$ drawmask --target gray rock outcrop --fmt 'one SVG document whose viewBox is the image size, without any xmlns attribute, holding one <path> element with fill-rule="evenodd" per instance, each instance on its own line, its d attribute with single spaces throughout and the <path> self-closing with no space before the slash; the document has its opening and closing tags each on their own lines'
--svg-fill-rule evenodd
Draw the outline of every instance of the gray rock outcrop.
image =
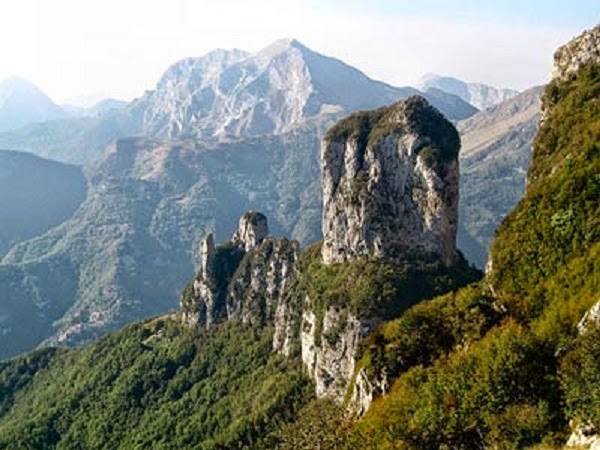
<svg viewBox="0 0 600 450">
<path fill-rule="evenodd" d="M 596 25 L 593 29 L 587 30 L 557 50 L 554 55 L 554 63 L 552 73 L 552 78 L 555 79 L 567 80 L 572 79 L 583 66 L 590 63 L 600 63 L 600 25 Z"/>
<path fill-rule="evenodd" d="M 342 309 L 328 308 L 320 325 L 319 320 L 314 312 L 309 298 L 307 298 L 302 316 L 301 339 L 302 361 L 310 377 L 315 381 L 317 397 L 327 397 L 337 400 L 343 399 L 356 366 L 355 354 L 360 340 L 367 330 L 359 319 Z"/>
<path fill-rule="evenodd" d="M 240 218 L 238 229 L 231 240 L 237 243 L 247 252 L 252 250 L 259 246 L 269 233 L 267 218 L 261 213 L 254 211 L 249 211 Z"/>
<path fill-rule="evenodd" d="M 216 252 L 213 235 L 210 233 L 201 241 L 200 248 L 200 267 L 198 275 L 192 285 L 194 295 L 198 300 L 194 308 L 184 307 L 182 313 L 184 323 L 194 324 L 205 323 L 207 327 L 211 325 L 216 315 L 215 308 L 217 304 L 217 293 L 215 287 L 215 258 Z"/>
<path fill-rule="evenodd" d="M 584 315 L 578 324 L 578 328 L 579 334 L 583 334 L 588 331 L 589 328 L 595 326 L 600 326 L 600 300 L 590 308 Z"/>
<path fill-rule="evenodd" d="M 323 260 L 328 264 L 348 261 L 363 256 L 394 260 L 415 260 L 424 258 L 441 258 L 449 266 L 456 258 L 456 237 L 458 214 L 458 155 L 460 141 L 456 128 L 422 97 L 414 96 L 396 104 L 370 112 L 356 113 L 340 122 L 330 130 L 323 144 L 321 158 L 323 182 Z"/>
<path fill-rule="evenodd" d="M 216 247 L 211 233 L 200 244 L 200 266 L 197 276 L 184 292 L 181 299 L 182 319 L 185 324 L 210 327 L 215 324 L 227 320 L 240 320 L 247 325 L 262 326 L 272 322 L 275 315 L 284 307 L 281 303 L 285 290 L 286 284 L 294 272 L 294 267 L 298 253 L 298 243 L 284 238 L 278 239 L 268 237 L 268 224 L 265 215 L 255 211 L 249 211 L 240 218 L 238 230 L 234 234 L 231 240 Z M 286 353 L 285 337 L 276 346 Z"/>
</svg>

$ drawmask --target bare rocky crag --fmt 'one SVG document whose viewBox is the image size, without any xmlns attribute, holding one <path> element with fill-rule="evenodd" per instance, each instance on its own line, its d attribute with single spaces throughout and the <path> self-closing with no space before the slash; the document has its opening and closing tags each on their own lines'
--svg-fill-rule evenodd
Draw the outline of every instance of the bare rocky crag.
<svg viewBox="0 0 600 450">
<path fill-rule="evenodd" d="M 456 234 L 458 215 L 458 155 L 460 140 L 455 128 L 421 97 L 413 96 L 402 102 L 371 112 L 359 112 L 342 121 L 330 130 L 323 144 L 321 159 L 323 178 L 323 259 L 325 263 L 338 263 L 369 255 L 389 259 L 410 259 L 413 254 L 418 258 L 428 255 L 442 259 L 449 266 L 456 257 Z"/>
<path fill-rule="evenodd" d="M 249 211 L 240 218 L 239 227 L 230 241 L 215 248 L 213 235 L 209 234 L 202 242 L 200 247 L 200 268 L 197 276 L 187 287 L 181 299 L 182 317 L 184 323 L 209 327 L 225 320 L 240 320 L 245 324 L 259 326 L 272 322 L 280 304 L 286 284 L 291 278 L 298 253 L 298 243 L 284 238 L 276 239 L 268 236 L 268 226 L 266 217 L 259 212 Z"/>
<path fill-rule="evenodd" d="M 351 115 L 332 128 L 323 143 L 321 156 L 324 206 L 323 225 L 324 242 L 318 255 L 319 264 L 337 266 L 365 260 L 405 267 L 419 267 L 433 263 L 447 268 L 461 258 L 456 249 L 458 198 L 458 154 L 460 143 L 456 129 L 422 97 L 411 97 L 379 110 Z M 269 237 L 266 217 L 251 210 L 240 219 L 238 230 L 230 241 L 216 247 L 211 234 L 203 240 L 200 248 L 201 262 L 197 277 L 186 288 L 181 298 L 182 319 L 187 325 L 210 327 L 227 320 L 239 320 L 250 326 L 273 326 L 273 350 L 287 356 L 299 356 L 308 374 L 315 384 L 317 397 L 330 397 L 340 402 L 349 399 L 349 410 L 359 414 L 364 413 L 376 396 L 385 393 L 388 384 L 384 374 L 372 380 L 357 364 L 359 344 L 382 320 L 380 316 L 360 314 L 348 304 L 323 304 L 319 294 L 307 289 L 313 282 L 310 274 L 302 271 L 297 242 Z"/>
<path fill-rule="evenodd" d="M 568 43 L 558 48 L 554 55 L 554 63 L 552 71 L 552 79 L 559 79 L 564 81 L 573 79 L 583 66 L 590 63 L 598 63 L 600 60 L 600 25 L 596 25 L 593 29 L 587 30 L 573 39 Z"/>
</svg>

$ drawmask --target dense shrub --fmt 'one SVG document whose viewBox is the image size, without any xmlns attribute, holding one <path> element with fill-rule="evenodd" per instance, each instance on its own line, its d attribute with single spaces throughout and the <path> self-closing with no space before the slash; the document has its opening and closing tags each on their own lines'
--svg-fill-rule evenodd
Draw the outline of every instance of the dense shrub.
<svg viewBox="0 0 600 450">
<path fill-rule="evenodd" d="M 303 405 L 313 389 L 299 371 L 300 364 L 293 360 L 287 361 L 272 354 L 270 332 L 260 333 L 235 324 L 225 325 L 211 332 L 187 329 L 169 319 L 160 319 L 140 325 L 131 326 L 84 349 L 65 352 L 44 352 L 4 363 L 0 368 L 0 393 L 11 391 L 19 400 L 12 405 L 3 397 L 0 413 L 0 449 L 137 449 L 142 448 L 165 449 L 219 449 L 251 446 L 280 424 L 294 417 L 295 411 Z"/>
</svg>

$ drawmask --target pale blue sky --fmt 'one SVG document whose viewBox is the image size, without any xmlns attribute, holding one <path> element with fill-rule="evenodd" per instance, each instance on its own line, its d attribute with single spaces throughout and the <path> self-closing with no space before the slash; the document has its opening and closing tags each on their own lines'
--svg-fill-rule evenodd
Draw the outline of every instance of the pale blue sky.
<svg viewBox="0 0 600 450">
<path fill-rule="evenodd" d="M 321 2 L 328 7 L 342 5 L 357 11 L 377 11 L 387 14 L 422 16 L 455 20 L 471 20 L 504 23 L 588 27 L 600 18 L 600 6 L 597 0 L 474 0 L 379 0 L 371 3 L 359 0 L 335 1 Z"/>
<path fill-rule="evenodd" d="M 282 37 L 294 37 L 316 51 L 339 58 L 359 68 L 372 77 L 397 85 L 414 84 L 422 74 L 429 72 L 451 75 L 468 80 L 521 89 L 546 81 L 551 67 L 552 54 L 555 48 L 586 28 L 590 28 L 600 21 L 600 3 L 596 0 L 507 0 L 503 1 L 473 0 L 369 0 L 286 0 L 15 0 L 3 2 L 0 8 L 0 79 L 15 74 L 30 79 L 58 102 L 80 95 L 109 96 L 130 99 L 153 87 L 163 71 L 173 62 L 185 56 L 199 56 L 215 48 L 240 48 L 253 52 Z"/>
</svg>

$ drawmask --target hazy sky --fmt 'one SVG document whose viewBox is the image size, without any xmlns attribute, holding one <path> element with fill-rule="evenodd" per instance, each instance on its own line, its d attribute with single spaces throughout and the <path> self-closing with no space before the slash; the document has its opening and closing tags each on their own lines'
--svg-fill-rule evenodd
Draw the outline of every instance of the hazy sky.
<svg viewBox="0 0 600 450">
<path fill-rule="evenodd" d="M 372 0 L 368 1 L 348 0 L 194 0 L 4 0 L 0 5 L 0 79 L 15 74 L 31 80 L 58 102 L 78 96 L 96 95 L 130 99 L 153 87 L 164 70 L 172 63 L 185 56 L 199 56 L 215 48 L 239 48 L 255 52 L 278 38 L 294 37 L 312 49 L 341 59 L 365 72 L 370 76 L 396 85 L 414 84 L 421 75 L 427 72 L 452 75 L 467 80 L 520 89 L 545 82 L 551 66 L 552 53 L 557 46 L 600 20 L 600 3 L 596 0 L 446 0 Z"/>
</svg>

